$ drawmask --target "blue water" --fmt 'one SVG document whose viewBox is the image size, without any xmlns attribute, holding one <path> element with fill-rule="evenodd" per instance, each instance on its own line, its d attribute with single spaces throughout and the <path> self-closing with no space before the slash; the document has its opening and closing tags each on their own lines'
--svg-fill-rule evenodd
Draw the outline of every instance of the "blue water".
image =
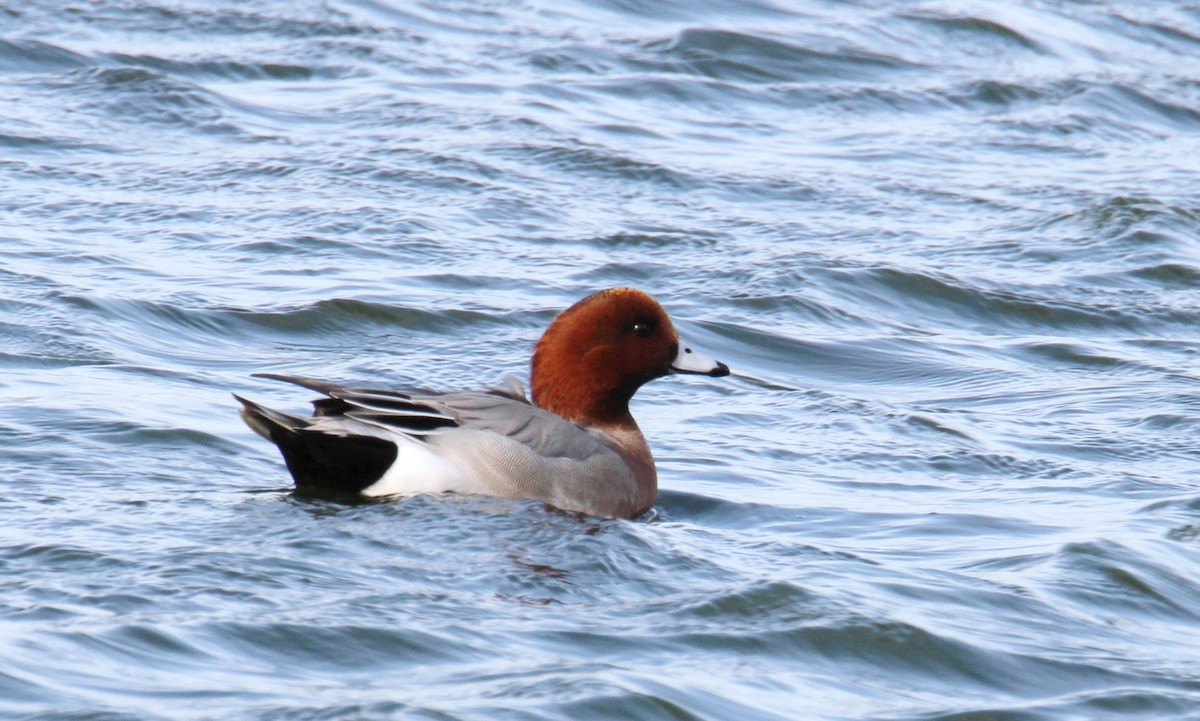
<svg viewBox="0 0 1200 721">
<path fill-rule="evenodd" d="M 0 719 L 33 721 L 532 719 L 991 721 L 1200 718 L 1200 8 L 1194 2 L 629 0 L 17 1 L 0 8 Z M 517 500 L 434 496 L 354 505 L 294 495 L 278 453 L 240 423 L 230 391 L 299 412 L 309 394 L 249 377 L 260 370 L 391 386 L 478 388 L 526 371 L 531 346 L 554 314 L 597 288 L 633 284 L 659 297 L 688 342 L 732 366 L 731 378 L 667 378 L 644 387 L 633 408 L 659 463 L 659 504 L 639 521 L 594 521 Z"/>
</svg>

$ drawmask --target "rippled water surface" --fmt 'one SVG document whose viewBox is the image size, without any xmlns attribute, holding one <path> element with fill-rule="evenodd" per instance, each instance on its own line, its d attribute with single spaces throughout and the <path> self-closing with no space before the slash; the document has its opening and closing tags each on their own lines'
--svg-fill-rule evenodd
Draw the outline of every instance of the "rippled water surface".
<svg viewBox="0 0 1200 721">
<path fill-rule="evenodd" d="M 1200 6 L 1193 2 L 766 0 L 326 0 L 16 0 L 0 9 L 0 718 L 50 721 L 460 719 L 1200 719 Z M 659 296 L 689 341 L 735 369 L 731 378 L 667 378 L 643 388 L 633 408 L 657 456 L 662 493 L 654 511 L 636 522 L 585 519 L 521 501 L 439 496 L 352 505 L 296 496 L 276 451 L 240 424 L 230 391 L 299 411 L 309 395 L 249 377 L 265 370 L 395 386 L 482 387 L 525 369 L 532 344 L 555 313 L 592 290 L 633 284 Z"/>
</svg>

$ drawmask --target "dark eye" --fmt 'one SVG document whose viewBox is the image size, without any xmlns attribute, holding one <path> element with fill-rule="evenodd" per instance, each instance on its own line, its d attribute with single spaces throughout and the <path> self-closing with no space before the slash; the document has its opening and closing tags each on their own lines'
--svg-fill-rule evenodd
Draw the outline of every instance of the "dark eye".
<svg viewBox="0 0 1200 721">
<path fill-rule="evenodd" d="M 655 331 L 656 325 L 654 321 L 650 319 L 638 319 L 629 327 L 629 331 L 640 337 L 648 337 Z"/>
</svg>

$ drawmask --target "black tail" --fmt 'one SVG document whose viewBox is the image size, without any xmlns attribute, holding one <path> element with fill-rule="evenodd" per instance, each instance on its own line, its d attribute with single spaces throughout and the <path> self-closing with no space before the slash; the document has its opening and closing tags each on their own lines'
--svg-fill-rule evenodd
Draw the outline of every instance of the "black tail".
<svg viewBox="0 0 1200 721">
<path fill-rule="evenodd" d="M 387 440 L 370 436 L 332 434 L 309 428 L 310 420 L 275 411 L 235 395 L 243 406 L 239 414 L 251 429 L 278 446 L 297 487 L 327 491 L 334 493 L 359 493 L 377 481 L 396 460 L 398 450 L 395 444 Z"/>
</svg>

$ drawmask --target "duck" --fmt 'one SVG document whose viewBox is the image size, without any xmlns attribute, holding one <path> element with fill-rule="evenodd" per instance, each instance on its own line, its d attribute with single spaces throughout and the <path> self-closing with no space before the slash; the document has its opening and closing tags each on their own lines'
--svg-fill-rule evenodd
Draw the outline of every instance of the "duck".
<svg viewBox="0 0 1200 721">
<path fill-rule="evenodd" d="M 505 387 L 479 391 L 437 392 L 346 386 L 301 376 L 257 372 L 254 376 L 294 384 L 321 394 L 308 418 L 277 411 L 237 395 L 240 416 L 253 431 L 277 446 L 298 490 L 368 497 L 447 493 L 483 495 L 535 500 L 557 509 L 603 518 L 635 519 L 653 507 L 657 498 L 657 472 L 651 451 L 628 406 L 633 396 L 646 382 L 675 373 L 727 377 L 730 368 L 683 344 L 667 312 L 651 295 L 636 288 L 616 287 L 593 293 L 558 314 L 534 346 L 530 367 L 530 396 L 517 379 L 509 377 Z"/>
</svg>

